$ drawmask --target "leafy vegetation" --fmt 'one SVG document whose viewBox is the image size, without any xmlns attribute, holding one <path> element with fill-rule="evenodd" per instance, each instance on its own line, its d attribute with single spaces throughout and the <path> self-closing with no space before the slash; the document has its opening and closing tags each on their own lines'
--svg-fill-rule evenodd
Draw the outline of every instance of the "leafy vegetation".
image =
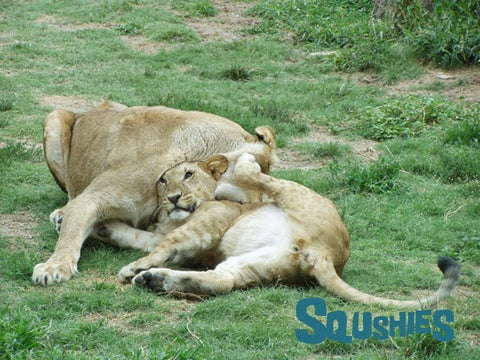
<svg viewBox="0 0 480 360">
<path fill-rule="evenodd" d="M 463 10 L 469 1 L 437 2 L 433 14 L 409 7 L 402 18 L 372 19 L 372 1 L 259 0 L 235 1 L 253 5 L 248 13 L 259 17 L 259 23 L 245 31 L 243 41 L 204 41 L 189 25 L 188 21 L 218 21 L 219 2 L 154 0 L 64 1 L 39 0 L 26 2 L 0 1 L 0 221 L 0 359 L 297 359 L 302 358 L 413 359 L 479 358 L 478 336 L 480 312 L 479 238 L 480 195 L 480 111 L 478 104 L 458 103 L 439 96 L 391 96 L 380 86 L 360 83 L 341 72 L 366 71 L 377 73 L 385 83 L 418 76 L 423 70 L 417 59 L 449 66 L 462 62 L 478 63 L 476 18 Z M 31 286 L 32 267 L 50 256 L 58 236 L 48 220 L 49 213 L 68 201 L 55 183 L 43 159 L 41 147 L 43 118 L 56 106 L 88 108 L 105 99 L 132 105 L 165 105 L 188 110 L 206 111 L 230 118 L 251 132 L 263 123 L 274 127 L 284 154 L 293 149 L 309 156 L 309 171 L 293 168 L 272 171 L 274 175 L 304 184 L 334 201 L 351 235 L 351 255 L 342 276 L 350 284 L 366 292 L 401 299 L 416 298 L 437 289 L 442 275 L 433 265 L 438 255 L 454 256 L 463 264 L 459 292 L 440 306 L 455 311 L 455 341 L 440 344 L 427 334 L 378 341 L 373 339 L 346 344 L 330 341 L 315 345 L 300 344 L 293 334 L 301 325 L 295 318 L 295 305 L 301 298 L 322 296 L 330 310 L 344 310 L 349 316 L 360 310 L 384 315 L 398 314 L 398 310 L 345 302 L 318 287 L 268 286 L 239 291 L 198 302 L 164 296 L 117 283 L 116 274 L 122 266 L 144 255 L 138 251 L 117 249 L 89 239 L 84 246 L 79 265 L 80 274 L 66 283 L 46 288 Z M 378 140 L 379 160 L 365 161 L 357 157 L 353 146 L 341 145 L 361 136 Z M 303 137 L 320 125 L 342 136 L 342 142 L 307 143 Z M 443 81 L 425 85 L 423 90 L 440 92 L 448 88 Z M 153 51 L 133 47 L 127 40 L 141 40 L 145 45 L 154 44 Z M 6 221 L 20 215 L 31 219 L 31 228 L 19 221 Z M 468 86 L 470 81 L 460 80 L 451 86 Z"/>
<path fill-rule="evenodd" d="M 395 99 L 390 98 L 381 105 L 376 107 L 361 109 L 360 112 L 353 115 L 355 119 L 354 126 L 359 134 L 367 138 L 378 140 L 382 140 L 399 137 L 414 137 L 419 135 L 430 126 L 439 123 L 449 123 L 453 121 L 466 119 L 465 121 L 448 132 L 449 142 L 454 141 L 455 131 L 457 132 L 458 136 L 468 142 L 473 141 L 476 135 L 475 130 L 475 126 L 480 120 L 480 106 L 475 106 L 467 108 L 461 106 L 456 103 L 439 98 L 415 96 L 406 96 L 408 97 Z"/>
<path fill-rule="evenodd" d="M 373 19 L 375 1 L 322 1 L 302 0 L 298 1 L 280 0 L 261 0 L 250 12 L 264 19 L 251 31 L 277 37 L 290 39 L 297 43 L 305 44 L 313 51 L 328 49 L 337 51 L 333 57 L 320 57 L 319 61 L 328 65 L 328 69 L 361 71 L 372 70 L 381 74 L 385 82 L 392 82 L 401 77 L 416 77 L 420 70 L 413 59 L 417 58 L 445 67 L 450 67 L 462 64 L 480 64 L 480 17 L 478 13 L 478 4 L 474 1 L 465 0 L 447 1 L 435 1 L 432 12 L 427 11 L 420 1 L 386 2 L 389 7 L 383 19 Z"/>
<path fill-rule="evenodd" d="M 455 0 L 453 1 L 436 1 L 431 12 L 423 8 L 419 1 L 405 7 L 393 21 L 413 46 L 418 56 L 437 65 L 445 67 L 457 66 L 463 64 L 480 64 L 480 15 L 478 2 L 466 0 Z"/>
</svg>

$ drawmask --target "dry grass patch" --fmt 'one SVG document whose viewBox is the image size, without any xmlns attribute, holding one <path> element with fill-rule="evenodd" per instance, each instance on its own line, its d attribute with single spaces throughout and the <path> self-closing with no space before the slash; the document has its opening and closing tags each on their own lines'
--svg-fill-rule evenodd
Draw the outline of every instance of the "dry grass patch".
<svg viewBox="0 0 480 360">
<path fill-rule="evenodd" d="M 34 230 L 38 225 L 38 220 L 32 215 L 25 212 L 21 212 L 13 214 L 0 214 L 0 234 L 6 237 L 13 238 L 21 238 L 25 240 L 31 240 L 37 235 Z"/>
<path fill-rule="evenodd" d="M 414 79 L 400 81 L 390 85 L 385 85 L 380 79 L 378 75 L 371 73 L 359 73 L 352 76 L 355 81 L 364 84 L 371 86 L 384 88 L 388 95 L 393 95 L 404 96 L 413 94 L 424 95 L 442 95 L 453 101 L 463 101 L 471 103 L 480 103 L 480 66 L 471 66 L 462 68 L 449 70 L 445 69 L 426 68 L 423 75 Z"/>
<path fill-rule="evenodd" d="M 213 17 L 195 18 L 186 18 L 185 21 L 192 29 L 196 31 L 199 37 L 204 41 L 224 41 L 231 42 L 251 37 L 241 30 L 252 27 L 259 23 L 260 19 L 254 17 L 243 15 L 252 5 L 248 4 L 229 1 L 222 1 L 216 0 L 211 2 L 218 10 L 217 15 Z"/>
<path fill-rule="evenodd" d="M 88 111 L 92 109 L 101 104 L 101 101 L 88 101 L 82 97 L 76 96 L 52 95 L 47 95 L 42 97 L 40 101 L 40 105 L 51 108 L 52 110 L 57 109 L 61 109 L 71 111 L 75 113 L 83 113 Z"/>
</svg>

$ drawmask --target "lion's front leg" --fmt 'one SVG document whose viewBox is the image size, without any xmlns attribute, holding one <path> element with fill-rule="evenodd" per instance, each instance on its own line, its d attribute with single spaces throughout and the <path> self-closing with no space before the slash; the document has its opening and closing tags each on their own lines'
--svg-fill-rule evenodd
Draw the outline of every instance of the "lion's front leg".
<svg viewBox="0 0 480 360">
<path fill-rule="evenodd" d="M 82 245 L 85 240 L 90 234 L 97 219 L 102 210 L 96 203 L 97 197 L 85 196 L 81 195 L 68 203 L 66 206 L 61 209 L 63 214 L 59 238 L 54 252 L 47 262 L 36 265 L 33 271 L 32 279 L 35 283 L 45 285 L 69 279 L 73 275 L 77 273 L 77 263 L 79 259 Z"/>
</svg>

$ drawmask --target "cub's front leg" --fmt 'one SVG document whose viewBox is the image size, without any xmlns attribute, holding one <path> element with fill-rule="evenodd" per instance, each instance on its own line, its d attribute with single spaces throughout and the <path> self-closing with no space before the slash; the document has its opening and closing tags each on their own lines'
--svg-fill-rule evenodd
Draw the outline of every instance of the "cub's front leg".
<svg viewBox="0 0 480 360">
<path fill-rule="evenodd" d="M 210 201 L 202 204 L 190 217 L 185 224 L 169 233 L 148 256 L 142 258 L 122 268 L 118 274 L 120 282 L 129 282 L 131 278 L 141 271 L 149 269 L 153 267 L 163 267 L 169 262 L 185 265 L 188 260 L 195 259 L 197 253 L 206 251 L 207 250 L 212 251 L 217 248 L 223 235 L 235 222 L 242 212 L 242 206 L 236 203 L 225 201 Z"/>
<path fill-rule="evenodd" d="M 102 241 L 124 248 L 130 248 L 147 252 L 153 251 L 164 238 L 164 233 L 145 231 L 138 229 L 118 220 L 109 220 L 98 226 L 94 233 L 94 237 Z"/>
</svg>

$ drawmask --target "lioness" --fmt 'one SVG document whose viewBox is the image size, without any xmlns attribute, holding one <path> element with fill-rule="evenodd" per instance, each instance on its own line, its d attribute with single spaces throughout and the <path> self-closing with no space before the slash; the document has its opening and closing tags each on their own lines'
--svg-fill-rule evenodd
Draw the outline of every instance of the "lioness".
<svg viewBox="0 0 480 360">
<path fill-rule="evenodd" d="M 269 128 L 257 128 L 257 139 L 232 121 L 221 117 L 200 112 L 189 112 L 163 107 L 129 107 L 119 104 L 106 102 L 83 116 L 62 110 L 57 110 L 49 114 L 44 123 L 44 148 L 47 164 L 59 186 L 68 194 L 69 200 L 66 206 L 53 212 L 51 218 L 59 229 L 59 237 L 54 253 L 46 262 L 35 266 L 32 277 L 36 284 L 49 284 L 68 279 L 77 272 L 77 264 L 83 242 L 105 221 L 113 219 L 138 228 L 146 228 L 151 222 L 157 210 L 155 183 L 161 173 L 183 159 L 192 161 L 205 159 L 212 155 L 247 148 L 256 152 L 255 144 L 259 143 L 259 152 L 265 144 L 263 131 Z M 126 245 L 135 247 L 134 242 Z"/>
<path fill-rule="evenodd" d="M 183 201 L 182 208 L 189 208 L 190 199 L 203 197 L 204 192 L 183 196 L 185 187 L 192 189 L 201 184 L 211 189 L 215 188 L 216 197 L 228 200 L 211 201 L 211 196 L 207 196 L 202 204 L 184 220 L 185 224 L 164 236 L 155 249 L 147 256 L 123 268 L 119 275 L 123 281 L 132 279 L 133 284 L 143 285 L 157 292 L 177 292 L 203 294 L 225 293 L 235 289 L 261 284 L 278 282 L 291 283 L 302 283 L 315 280 L 333 294 L 345 299 L 367 304 L 378 304 L 399 307 L 426 307 L 438 302 L 452 292 L 459 277 L 460 267 L 453 259 L 441 257 L 438 264 L 444 275 L 444 279 L 439 290 L 431 296 L 419 300 L 401 301 L 373 296 L 362 292 L 350 286 L 341 279 L 340 275 L 349 256 L 349 235 L 333 203 L 309 189 L 296 183 L 275 178 L 263 173 L 254 156 L 244 153 L 232 163 L 224 156 L 217 156 L 203 163 L 183 163 L 165 172 L 159 181 L 159 194 L 163 201 L 176 197 Z M 182 271 L 163 268 L 169 262 L 190 266 L 197 263 L 214 269 L 206 271 Z M 155 239 L 155 234 L 136 231 L 136 236 L 146 239 Z M 270 199 L 258 202 L 259 194 Z M 254 202 L 249 204 L 252 194 L 255 195 Z"/>
</svg>

